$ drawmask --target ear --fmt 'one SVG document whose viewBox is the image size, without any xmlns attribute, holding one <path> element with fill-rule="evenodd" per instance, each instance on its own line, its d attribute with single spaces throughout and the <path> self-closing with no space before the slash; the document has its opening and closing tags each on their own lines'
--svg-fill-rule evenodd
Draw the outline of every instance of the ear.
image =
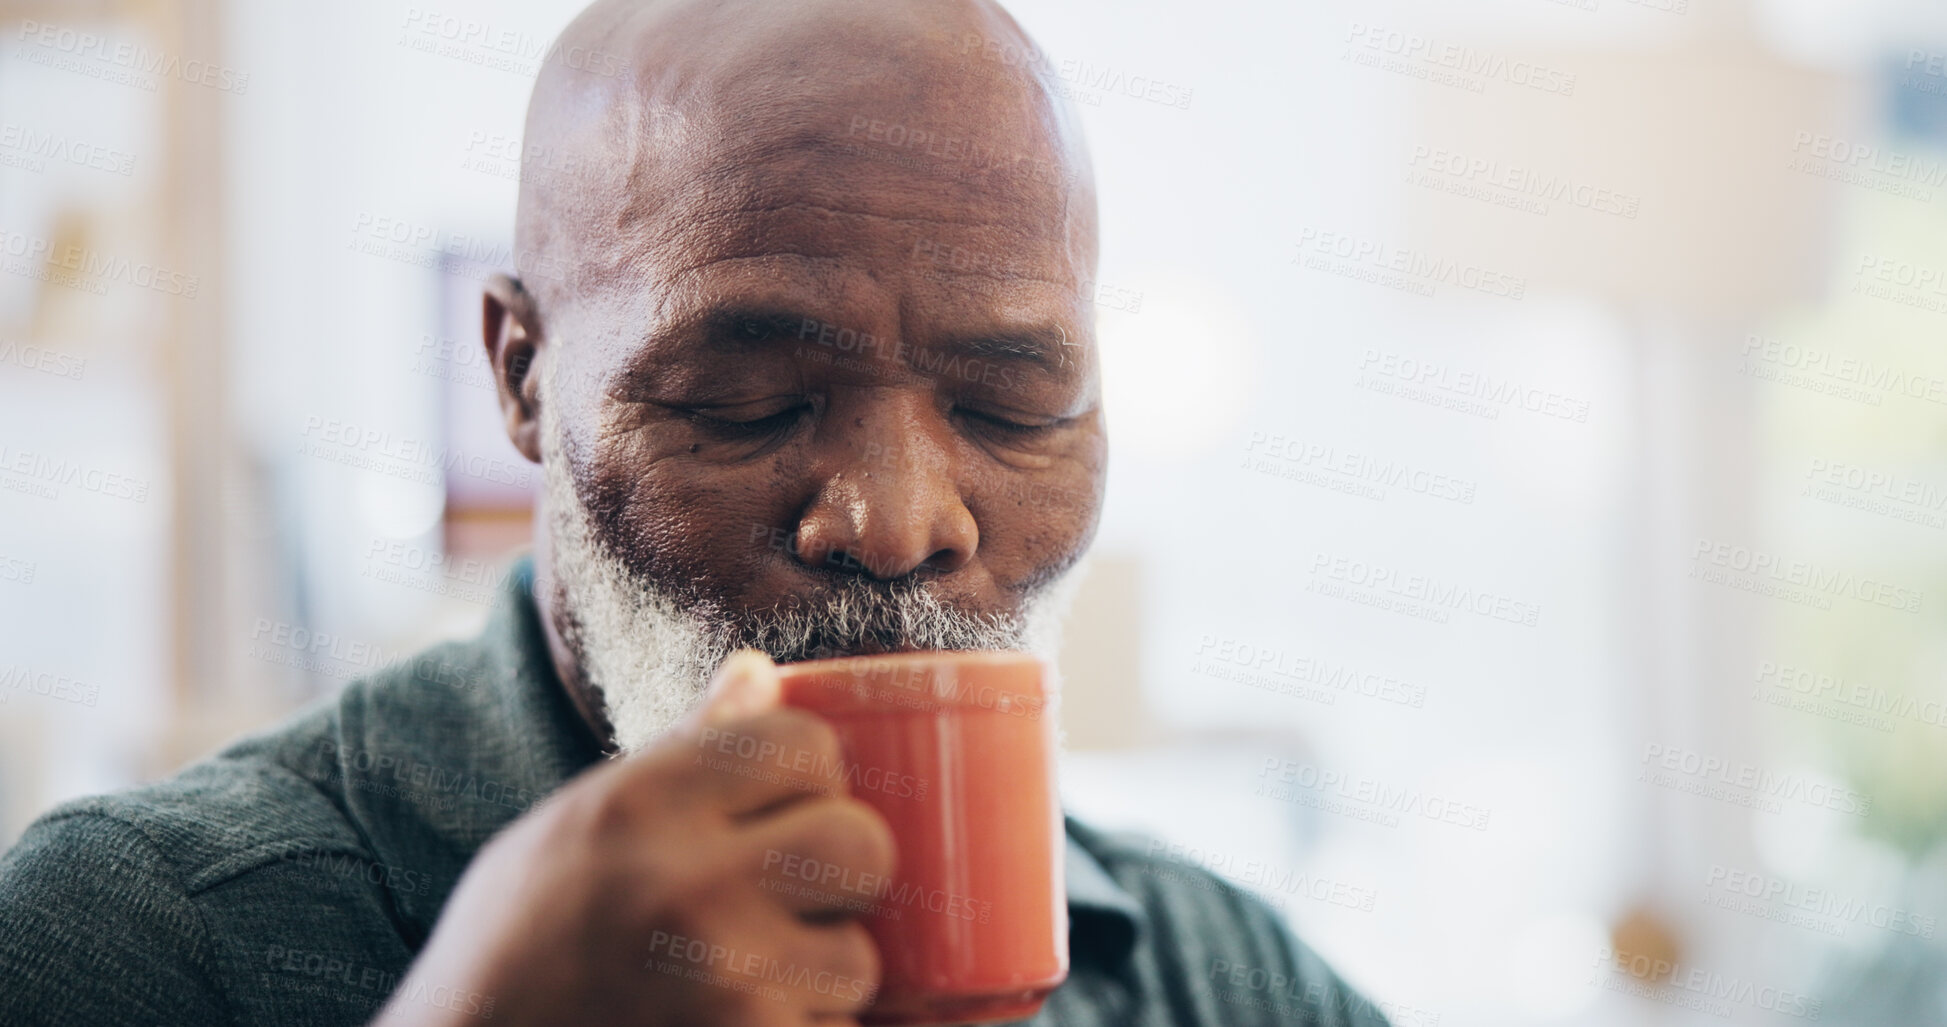
<svg viewBox="0 0 1947 1027">
<path fill-rule="evenodd" d="M 540 463 L 539 376 L 531 373 L 544 342 L 533 298 L 516 278 L 497 273 L 487 283 L 483 298 L 483 340 L 496 383 L 498 397 L 510 442 L 530 461 Z"/>
</svg>

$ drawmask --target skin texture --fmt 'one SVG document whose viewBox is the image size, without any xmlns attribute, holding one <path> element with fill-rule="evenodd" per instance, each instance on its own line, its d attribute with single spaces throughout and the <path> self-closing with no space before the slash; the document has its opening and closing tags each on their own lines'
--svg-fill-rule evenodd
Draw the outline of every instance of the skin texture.
<svg viewBox="0 0 1947 1027">
<path fill-rule="evenodd" d="M 574 479 L 604 541 L 636 571 L 681 593 L 750 611 L 789 603 L 844 575 L 929 577 L 945 599 L 971 612 L 1018 611 L 1026 590 L 1073 564 L 1095 531 L 1106 461 L 1091 307 L 1085 294 L 1096 256 L 1094 190 L 1077 132 L 1047 88 L 1019 65 L 1030 44 L 1004 12 L 979 2 L 597 3 L 568 30 L 563 42 L 625 54 L 615 78 L 551 67 L 537 87 L 527 125 L 531 159 L 522 192 L 516 247 L 529 274 L 489 289 L 484 327 L 510 437 L 529 459 L 540 460 L 536 360 L 556 358 Z M 607 737 L 598 699 L 580 682 L 565 609 L 543 594 L 557 670 L 599 737 Z"/>
<path fill-rule="evenodd" d="M 569 464 L 600 538 L 634 571 L 688 598 L 739 611 L 789 607 L 844 578 L 923 579 L 947 601 L 972 613 L 1018 613 L 1029 592 L 1078 561 L 1096 529 L 1106 458 L 1088 285 L 1096 254 L 1094 192 L 1078 135 L 1048 88 L 1020 65 L 1030 44 L 1003 11 L 976 0 L 800 0 L 651 3 L 600 1 L 575 21 L 561 42 L 615 55 L 616 77 L 550 65 L 532 98 L 517 240 L 522 276 L 493 282 L 485 301 L 485 337 L 510 438 L 529 459 L 541 460 L 539 363 L 551 360 Z M 763 868 L 782 852 L 883 876 L 898 860 L 885 821 L 836 781 L 778 779 L 711 744 L 746 734 L 829 766 L 837 741 L 821 719 L 779 706 L 774 666 L 760 653 L 728 660 L 694 719 L 646 751 L 593 768 L 497 837 L 470 865 L 398 995 L 452 987 L 495 997 L 496 1023 L 759 1024 L 852 1023 L 878 980 L 878 956 L 843 896 L 802 896 L 765 886 Z M 809 984 L 757 993 L 702 980 L 650 968 L 671 936 L 814 972 Z M 558 674 L 598 739 L 610 736 L 598 699 L 578 673 L 571 612 L 545 588 L 540 599 Z M 395 999 L 378 1021 L 388 1025 L 466 1022 L 451 1010 Z M 545 582 L 548 538 L 534 539 Z"/>
</svg>

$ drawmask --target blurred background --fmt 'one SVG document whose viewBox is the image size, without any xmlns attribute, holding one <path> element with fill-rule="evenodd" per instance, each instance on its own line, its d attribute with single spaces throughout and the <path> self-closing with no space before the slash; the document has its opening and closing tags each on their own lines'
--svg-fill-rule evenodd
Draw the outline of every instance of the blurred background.
<svg viewBox="0 0 1947 1027">
<path fill-rule="evenodd" d="M 1206 0 L 1014 0 L 1092 143 L 1104 222 L 1097 308 L 1114 442 L 1109 504 L 1065 653 L 1066 801 L 1086 818 L 1151 834 L 1158 855 L 1225 874 L 1262 894 L 1398 1024 L 1947 1023 L 1947 300 L 1947 8 L 1917 0 Z M 0 0 L 0 845 L 55 802 L 160 776 L 430 642 L 477 629 L 528 529 L 533 474 L 500 435 L 478 333 L 480 279 L 509 262 L 524 107 L 539 59 L 578 1 Z"/>
</svg>

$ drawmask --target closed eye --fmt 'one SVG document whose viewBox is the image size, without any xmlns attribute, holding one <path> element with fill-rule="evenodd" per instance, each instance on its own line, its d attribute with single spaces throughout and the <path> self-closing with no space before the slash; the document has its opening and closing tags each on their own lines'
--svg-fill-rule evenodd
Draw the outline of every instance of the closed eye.
<svg viewBox="0 0 1947 1027">
<path fill-rule="evenodd" d="M 1026 415 L 1008 414 L 962 407 L 958 409 L 959 415 L 978 430 L 996 433 L 1008 437 L 1021 440 L 1032 440 L 1061 426 L 1067 422 L 1059 418 L 1036 418 Z"/>
<path fill-rule="evenodd" d="M 773 412 L 760 412 L 752 416 L 744 416 L 750 412 L 746 407 L 716 408 L 692 408 L 682 411 L 684 417 L 704 431 L 726 440 L 744 440 L 780 436 L 794 427 L 812 409 L 810 403 L 796 402 Z"/>
</svg>

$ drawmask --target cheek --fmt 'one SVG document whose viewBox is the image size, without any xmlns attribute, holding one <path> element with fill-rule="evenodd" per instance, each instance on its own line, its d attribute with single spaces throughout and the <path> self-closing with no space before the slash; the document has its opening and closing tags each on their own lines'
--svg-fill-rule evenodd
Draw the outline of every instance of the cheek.
<svg viewBox="0 0 1947 1027">
<path fill-rule="evenodd" d="M 784 543 L 775 529 L 787 521 L 790 476 L 769 460 L 734 466 L 696 462 L 683 453 L 660 456 L 636 434 L 623 434 L 603 448 L 601 470 L 593 483 L 590 511 L 605 540 L 635 570 L 669 589 L 734 601 L 748 584 L 757 580 L 766 554 Z"/>
<path fill-rule="evenodd" d="M 967 498 L 980 530 L 982 561 L 998 581 L 1010 585 L 1032 579 L 1054 567 L 1065 567 L 1079 557 L 1092 541 L 1101 504 L 1105 470 L 1099 440 L 1092 440 L 1077 453 L 1037 472 L 1025 473 L 991 469 L 970 484 Z"/>
</svg>

